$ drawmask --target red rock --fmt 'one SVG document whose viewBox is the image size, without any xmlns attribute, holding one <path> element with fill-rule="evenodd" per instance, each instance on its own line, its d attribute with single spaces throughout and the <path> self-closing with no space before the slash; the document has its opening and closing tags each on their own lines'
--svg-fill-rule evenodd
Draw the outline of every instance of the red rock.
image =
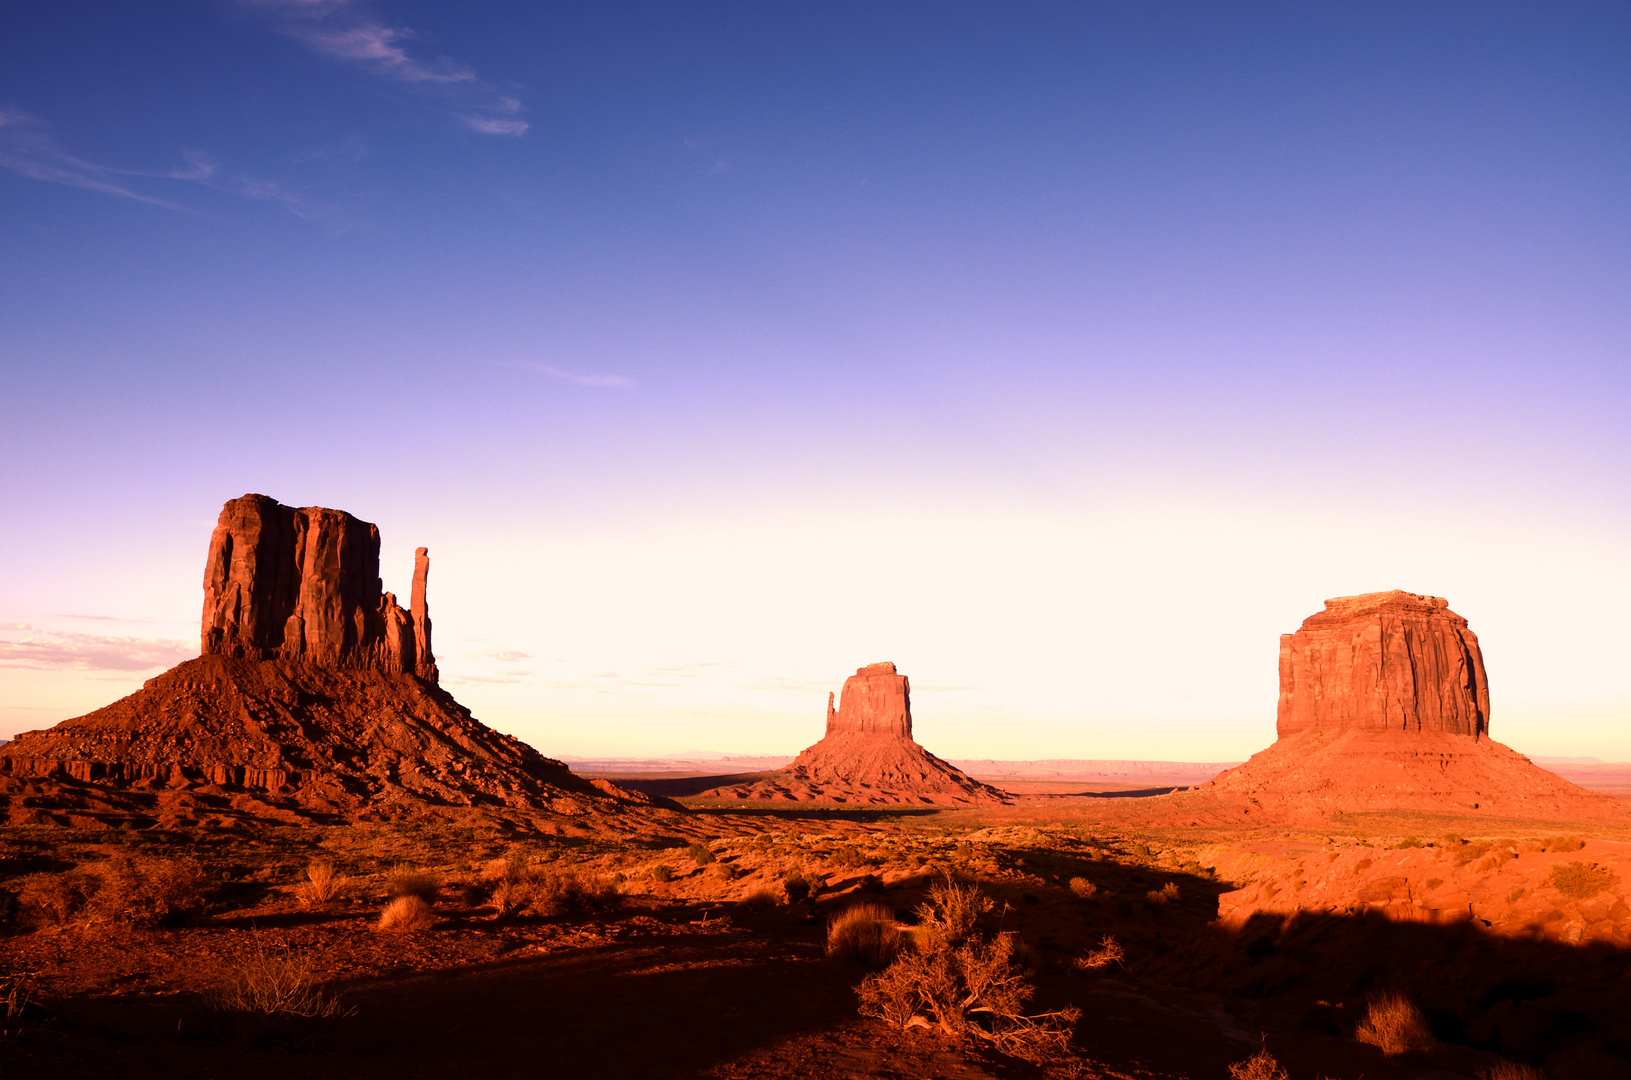
<svg viewBox="0 0 1631 1080">
<path fill-rule="evenodd" d="M 800 754 L 790 766 L 743 783 L 710 790 L 707 796 L 761 801 L 815 801 L 874 804 L 966 804 L 1008 801 L 1006 793 L 975 780 L 928 752 L 913 739 L 909 682 L 890 661 L 862 667 L 844 683 L 837 711 L 829 693 L 825 738 Z"/>
<path fill-rule="evenodd" d="M 1296 633 L 1281 636 L 1280 691 L 1277 724 L 1279 738 L 1310 731 L 1334 732 L 1352 730 L 1448 733 L 1478 737 L 1488 733 L 1489 691 L 1479 644 L 1465 619 L 1449 610 L 1446 600 L 1397 590 L 1327 600 L 1325 610 L 1306 619 Z"/>
<path fill-rule="evenodd" d="M 414 674 L 432 681 L 437 679 L 425 593 L 429 559 L 425 547 L 416 551 L 411 611 L 398 607 L 394 594 L 382 592 L 379 570 L 379 535 L 377 527 L 342 511 L 316 507 L 294 509 L 263 495 L 250 494 L 225 503 L 211 540 L 205 573 L 201 644 L 202 653 L 254 660 L 283 659 Z"/>
</svg>

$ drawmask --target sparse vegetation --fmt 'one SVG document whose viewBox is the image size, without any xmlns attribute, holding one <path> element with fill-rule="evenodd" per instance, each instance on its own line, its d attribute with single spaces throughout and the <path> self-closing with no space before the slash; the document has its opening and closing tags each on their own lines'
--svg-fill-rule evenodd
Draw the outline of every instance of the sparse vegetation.
<svg viewBox="0 0 1631 1080">
<path fill-rule="evenodd" d="M 1578 836 L 1556 836 L 1547 839 L 1544 843 L 1544 850 L 1562 853 L 1568 853 L 1581 850 L 1585 845 L 1585 840 Z"/>
<path fill-rule="evenodd" d="M 916 936 L 922 945 L 930 947 L 952 947 L 962 944 L 973 934 L 979 918 L 993 910 L 994 902 L 974 885 L 962 886 L 948 878 L 931 887 L 924 903 L 917 908 L 919 923 Z"/>
<path fill-rule="evenodd" d="M 120 855 L 99 864 L 54 875 L 33 875 L 25 881 L 20 899 L 26 912 L 51 925 L 62 925 L 75 920 L 91 924 L 116 923 L 129 926 L 170 925 L 205 906 L 207 876 L 200 861 L 192 858 L 131 857 Z"/>
<path fill-rule="evenodd" d="M 1250 1059 L 1228 1065 L 1231 1080 L 1290 1080 L 1289 1074 L 1281 1067 L 1276 1059 L 1264 1047 Z"/>
<path fill-rule="evenodd" d="M 1071 892 L 1077 897 L 1084 900 L 1092 899 L 1099 891 L 1096 884 L 1080 876 L 1069 879 L 1068 886 Z"/>
<path fill-rule="evenodd" d="M 428 902 L 419 895 L 412 893 L 398 896 L 390 901 L 383 910 L 377 924 L 378 930 L 393 932 L 414 932 L 427 929 L 435 922 L 434 910 Z"/>
<path fill-rule="evenodd" d="M 708 844 L 698 841 L 689 845 L 686 851 L 697 866 L 705 866 L 715 861 L 715 856 Z"/>
<path fill-rule="evenodd" d="M 670 867 L 665 864 L 659 864 L 651 870 L 651 877 L 654 881 L 667 883 L 673 879 L 673 873 Z"/>
<path fill-rule="evenodd" d="M 1396 992 L 1388 992 L 1370 999 L 1366 1014 L 1355 1029 L 1355 1038 L 1362 1043 L 1374 1046 L 1390 1057 L 1428 1050 L 1434 1041 L 1424 1016 L 1406 997 Z"/>
<path fill-rule="evenodd" d="M 440 889 L 440 880 L 435 874 L 415 868 L 406 864 L 397 864 L 388 875 L 386 881 L 386 891 L 389 898 L 417 897 L 427 905 L 433 903 Z"/>
<path fill-rule="evenodd" d="M 1546 1080 L 1546 1074 L 1540 1069 L 1521 1063 L 1502 1061 L 1487 1070 L 1480 1071 L 1478 1080 Z"/>
<path fill-rule="evenodd" d="M 916 947 L 906 951 L 881 973 L 867 976 L 857 989 L 861 1013 L 898 1027 L 936 1027 L 956 1040 L 980 1040 L 999 1052 L 1039 1064 L 1065 1051 L 1081 1011 L 1075 1007 L 1029 1016 L 1023 1010 L 1035 991 L 1015 962 L 1017 937 L 1006 933 L 987 939 L 973 935 L 975 920 L 992 906 L 978 891 L 948 882 L 935 887 L 919 915 L 936 931 L 916 937 Z M 952 928 L 969 927 L 961 944 L 953 942 Z"/>
<path fill-rule="evenodd" d="M 347 1011 L 337 998 L 322 989 L 311 957 L 293 951 L 287 945 L 269 948 L 259 935 L 254 935 L 249 951 L 232 967 L 225 983 L 218 988 L 210 1002 L 217 1011 L 256 1018 L 294 1017 L 299 1018 L 318 1018 L 345 1015 Z"/>
<path fill-rule="evenodd" d="M 1397 849 L 1405 849 L 1422 848 L 1430 846 L 1419 837 L 1413 836 L 1407 836 L 1393 845 Z"/>
<path fill-rule="evenodd" d="M 743 901 L 748 906 L 761 909 L 777 906 L 780 902 L 780 898 L 776 892 L 767 887 L 759 887 L 748 894 Z"/>
<path fill-rule="evenodd" d="M 1071 966 L 1078 972 L 1089 972 L 1102 970 L 1112 965 L 1123 966 L 1124 950 L 1112 935 L 1104 935 L 1099 947 L 1076 959 Z"/>
<path fill-rule="evenodd" d="M 1614 882 L 1616 876 L 1594 863 L 1589 864 L 1578 861 L 1571 862 L 1553 867 L 1549 881 L 1561 894 L 1578 901 L 1586 900 L 1607 888 Z"/>
<path fill-rule="evenodd" d="M 78 870 L 70 870 L 59 873 L 38 873 L 23 877 L 18 894 L 18 903 L 24 917 L 35 926 L 65 926 L 80 914 L 100 884 L 99 878 Z"/>
<path fill-rule="evenodd" d="M 348 879 L 343 875 L 337 873 L 333 861 L 324 859 L 317 859 L 309 863 L 306 870 L 306 880 L 295 887 L 295 892 L 300 901 L 309 906 L 317 906 L 329 903 L 338 897 Z"/>
<path fill-rule="evenodd" d="M 828 926 L 826 950 L 828 956 L 849 961 L 870 968 L 881 968 L 893 961 L 900 951 L 906 937 L 896 926 L 893 914 L 887 907 L 874 903 L 863 903 L 845 909 L 831 919 Z"/>
<path fill-rule="evenodd" d="M 782 886 L 789 903 L 799 903 L 807 899 L 813 891 L 813 885 L 799 870 L 788 871 L 782 880 Z"/>
</svg>

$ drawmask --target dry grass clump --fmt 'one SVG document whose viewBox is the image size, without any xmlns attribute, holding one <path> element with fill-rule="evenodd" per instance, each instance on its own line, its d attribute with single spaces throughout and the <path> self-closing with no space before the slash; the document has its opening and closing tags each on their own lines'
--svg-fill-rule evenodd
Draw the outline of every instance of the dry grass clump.
<svg viewBox="0 0 1631 1080">
<path fill-rule="evenodd" d="M 1168 882 L 1160 889 L 1146 892 L 1146 900 L 1153 905 L 1161 905 L 1181 899 L 1181 890 L 1175 882 Z"/>
<path fill-rule="evenodd" d="M 1290 1080 L 1289 1074 L 1264 1047 L 1250 1059 L 1228 1065 L 1231 1080 Z"/>
<path fill-rule="evenodd" d="M 612 910 L 621 904 L 622 894 L 612 881 L 569 868 L 529 863 L 518 853 L 494 860 L 484 868 L 483 877 L 488 884 L 488 900 L 502 919 L 526 911 L 545 917 L 579 913 L 591 909 Z"/>
<path fill-rule="evenodd" d="M 434 902 L 440 889 L 440 879 L 433 873 L 415 868 L 407 864 L 398 864 L 393 867 L 386 880 L 387 895 L 392 898 L 418 897 L 428 905 Z"/>
<path fill-rule="evenodd" d="M 389 902 L 382 911 L 376 927 L 382 931 L 404 933 L 427 929 L 435 923 L 434 909 L 421 895 L 411 893 L 398 896 Z"/>
<path fill-rule="evenodd" d="M 1396 992 L 1389 992 L 1370 999 L 1366 1014 L 1355 1029 L 1355 1038 L 1362 1043 L 1374 1046 L 1390 1057 L 1430 1049 L 1435 1043 L 1424 1016 L 1407 998 Z"/>
<path fill-rule="evenodd" d="M 1503 1060 L 1488 1070 L 1480 1071 L 1478 1080 L 1546 1080 L 1546 1074 L 1541 1070 L 1529 1065 Z"/>
<path fill-rule="evenodd" d="M 697 866 L 703 866 L 715 862 L 715 856 L 708 844 L 698 841 L 689 845 L 687 852 Z"/>
<path fill-rule="evenodd" d="M 1613 873 L 1594 864 L 1588 864 L 1578 861 L 1571 862 L 1553 867 L 1550 876 L 1550 883 L 1564 895 L 1576 900 L 1585 900 L 1609 887 L 1615 880 Z"/>
<path fill-rule="evenodd" d="M 1078 972 L 1088 972 L 1101 970 L 1113 965 L 1122 966 L 1125 954 L 1122 946 L 1110 935 L 1105 935 L 1098 948 L 1075 960 L 1071 966 Z"/>
<path fill-rule="evenodd" d="M 868 968 L 882 968 L 894 960 L 904 944 L 905 936 L 897 926 L 892 912 L 885 906 L 875 903 L 863 903 L 845 909 L 829 920 L 825 953 L 830 957 L 843 959 Z"/>
<path fill-rule="evenodd" d="M 651 876 L 653 880 L 660 882 L 670 882 L 673 878 L 673 873 L 670 867 L 665 864 L 660 864 L 651 870 Z"/>
<path fill-rule="evenodd" d="M 217 1011 L 259 1017 L 287 1017 L 314 1018 L 346 1015 L 347 1011 L 337 998 L 322 989 L 310 958 L 292 951 L 285 945 L 278 949 L 269 949 L 257 933 L 252 940 L 251 950 L 234 965 L 225 983 L 218 987 L 210 1002 Z"/>
<path fill-rule="evenodd" d="M 1068 883 L 1068 887 L 1073 894 L 1083 900 L 1091 899 L 1098 893 L 1099 889 L 1095 884 L 1083 877 L 1072 877 Z"/>
<path fill-rule="evenodd" d="M 332 861 L 325 859 L 314 859 L 307 865 L 306 880 L 295 887 L 295 894 L 302 903 L 311 906 L 319 906 L 337 899 L 348 880 L 346 876 L 338 873 Z"/>
<path fill-rule="evenodd" d="M 753 908 L 764 909 L 779 906 L 782 897 L 775 891 L 767 887 L 758 887 L 744 897 L 743 903 Z"/>
<path fill-rule="evenodd" d="M 37 926 L 65 926 L 81 913 L 100 884 L 99 878 L 76 869 L 58 873 L 38 873 L 28 875 L 22 879 L 17 900 L 25 920 Z"/>
<path fill-rule="evenodd" d="M 1392 846 L 1396 849 L 1402 849 L 1423 848 L 1431 845 L 1428 842 L 1424 841 L 1419 837 L 1413 836 L 1407 836 Z"/>
<path fill-rule="evenodd" d="M 988 939 L 975 935 L 977 918 L 990 909 L 992 903 L 973 887 L 961 887 L 948 881 L 934 888 L 919 913 L 930 932 L 916 936 L 916 947 L 904 950 L 886 970 L 866 977 L 857 989 L 862 1015 L 874 1017 L 899 1028 L 917 1027 L 936 1028 L 961 1041 L 980 1040 L 999 1052 L 1041 1064 L 1064 1053 L 1081 1011 L 1074 1007 L 1028 1016 L 1023 1009 L 1035 992 L 1015 959 L 1019 944 L 1015 935 L 1007 932 Z M 961 928 L 963 937 L 959 944 L 953 937 Z"/>
</svg>

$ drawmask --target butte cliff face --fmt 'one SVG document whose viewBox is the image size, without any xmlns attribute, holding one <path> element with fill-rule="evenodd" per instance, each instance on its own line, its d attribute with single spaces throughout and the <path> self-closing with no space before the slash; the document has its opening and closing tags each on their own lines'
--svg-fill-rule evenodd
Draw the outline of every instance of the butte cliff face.
<svg viewBox="0 0 1631 1080">
<path fill-rule="evenodd" d="M 1449 610 L 1446 600 L 1396 590 L 1327 600 L 1323 611 L 1307 618 L 1297 632 L 1281 636 L 1277 733 L 1280 738 L 1312 731 L 1436 732 L 1477 737 L 1489 733 L 1489 689 L 1478 641 L 1465 619 Z"/>
<path fill-rule="evenodd" d="M 204 654 L 254 660 L 278 659 L 416 675 L 434 682 L 437 677 L 425 596 L 429 565 L 427 549 L 417 549 L 409 610 L 399 607 L 393 594 L 382 591 L 379 569 L 380 536 L 377 527 L 342 511 L 316 507 L 293 509 L 263 495 L 250 494 L 225 503 L 212 536 L 205 570 L 201 649 Z"/>
<path fill-rule="evenodd" d="M 871 804 L 969 804 L 1007 801 L 1007 794 L 975 780 L 925 750 L 913 739 L 909 681 L 890 662 L 865 665 L 845 681 L 836 711 L 829 693 L 825 738 L 805 750 L 786 768 L 740 784 L 714 789 L 709 795 L 759 801 L 817 801 Z"/>
<path fill-rule="evenodd" d="M 10 823 L 96 824 L 141 817 L 164 824 L 381 820 L 426 816 L 536 824 L 540 815 L 584 819 L 655 800 L 576 775 L 521 741 L 483 725 L 438 685 L 425 596 L 429 557 L 418 549 L 409 610 L 380 588 L 378 528 L 336 509 L 286 507 L 262 495 L 248 495 L 227 502 L 211 539 L 205 573 L 200 655 L 147 682 L 140 691 L 84 716 L 19 736 L 0 748 L 0 811 Z"/>
<path fill-rule="evenodd" d="M 1189 792 L 1172 796 L 1198 816 L 1213 808 L 1226 815 L 1274 817 L 1399 810 L 1529 817 L 1611 816 L 1624 811 L 1616 800 L 1588 792 L 1532 764 L 1526 757 L 1489 738 L 1490 696 L 1477 636 L 1443 599 L 1395 590 L 1326 600 L 1325 609 L 1305 620 L 1297 632 L 1281 636 L 1277 741 L 1242 765 Z"/>
</svg>

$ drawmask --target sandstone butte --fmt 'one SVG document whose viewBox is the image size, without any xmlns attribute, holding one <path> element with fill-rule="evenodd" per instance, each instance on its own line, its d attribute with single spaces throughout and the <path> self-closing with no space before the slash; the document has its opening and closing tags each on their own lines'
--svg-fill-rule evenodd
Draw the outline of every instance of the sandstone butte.
<svg viewBox="0 0 1631 1080">
<path fill-rule="evenodd" d="M 206 565 L 200 655 L 148 681 L 142 689 L 101 709 L 44 730 L 25 732 L 0 748 L 0 800 L 8 823 L 96 826 L 134 818 L 164 825 L 392 820 L 430 815 L 529 827 L 542 815 L 559 820 L 669 803 L 571 774 L 566 766 L 479 722 L 438 684 L 427 601 L 428 552 L 418 548 L 408 610 L 380 585 L 378 528 L 340 510 L 288 507 L 254 493 L 225 503 L 210 542 Z"/>
<path fill-rule="evenodd" d="M 890 661 L 864 666 L 846 680 L 836 710 L 829 693 L 825 737 L 802 752 L 788 767 L 737 784 L 711 789 L 704 796 L 759 801 L 814 801 L 850 804 L 887 804 L 969 805 L 1007 802 L 1008 794 L 975 780 L 923 748 L 913 739 L 909 681 Z"/>
<path fill-rule="evenodd" d="M 1466 620 L 1450 610 L 1445 599 L 1396 590 L 1332 599 L 1294 633 L 1281 636 L 1276 742 L 1243 764 L 1171 799 L 1198 817 L 1298 816 L 1400 810 L 1540 818 L 1623 816 L 1625 809 L 1618 800 L 1586 791 L 1531 763 L 1528 758 L 1489 738 L 1490 696 L 1481 650 Z"/>
</svg>

